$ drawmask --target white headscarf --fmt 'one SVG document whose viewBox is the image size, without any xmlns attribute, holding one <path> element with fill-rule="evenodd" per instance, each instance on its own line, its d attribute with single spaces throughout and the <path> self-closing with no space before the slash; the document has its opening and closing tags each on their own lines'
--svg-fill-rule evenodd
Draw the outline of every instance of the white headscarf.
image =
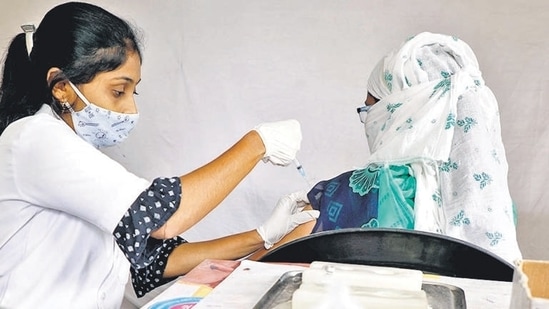
<svg viewBox="0 0 549 309">
<path fill-rule="evenodd" d="M 372 72 L 368 82 L 368 91 L 379 100 L 369 111 L 365 123 L 365 129 L 371 153 L 368 163 L 393 164 L 411 164 L 417 183 L 415 206 L 415 229 L 445 234 L 471 242 L 497 254 L 510 262 L 521 257 L 516 238 L 513 207 L 507 183 L 507 162 L 501 136 L 497 101 L 490 89 L 485 85 L 474 53 L 466 43 L 454 37 L 424 32 L 411 38 L 381 60 Z"/>
</svg>

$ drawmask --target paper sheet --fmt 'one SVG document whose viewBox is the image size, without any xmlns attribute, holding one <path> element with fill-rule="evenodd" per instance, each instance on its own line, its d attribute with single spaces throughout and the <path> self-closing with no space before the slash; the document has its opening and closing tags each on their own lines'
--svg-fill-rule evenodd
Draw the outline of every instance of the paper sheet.
<svg viewBox="0 0 549 309">
<path fill-rule="evenodd" d="M 213 260 L 207 259 L 200 264 L 184 276 L 180 278 L 167 289 L 151 301 L 146 304 L 140 309 L 163 309 L 176 308 L 180 309 L 187 308 L 191 308 L 204 298 L 207 295 L 236 268 L 240 265 L 240 261 L 220 260 Z"/>
<path fill-rule="evenodd" d="M 231 309 L 252 308 L 271 287 L 285 272 L 295 270 L 302 270 L 306 268 L 305 266 L 267 263 L 243 260 L 238 268 L 237 268 L 222 282 L 192 309 L 217 308 Z M 242 293 L 244 285 L 246 293 Z"/>
</svg>

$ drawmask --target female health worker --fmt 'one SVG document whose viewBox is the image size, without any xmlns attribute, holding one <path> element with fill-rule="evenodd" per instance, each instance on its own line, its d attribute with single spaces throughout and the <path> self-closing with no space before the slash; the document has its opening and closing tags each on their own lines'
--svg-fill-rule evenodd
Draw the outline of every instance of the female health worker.
<svg viewBox="0 0 549 309">
<path fill-rule="evenodd" d="M 5 60 L 0 99 L 0 308 L 67 308 L 118 308 L 121 304 L 129 271 L 136 294 L 140 296 L 175 277 L 187 272 L 206 258 L 227 259 L 241 258 L 263 247 L 270 247 L 298 225 L 316 218 L 318 211 L 304 211 L 299 202 L 285 198 L 280 200 L 269 219 L 257 229 L 204 242 L 188 243 L 178 236 L 213 210 L 261 160 L 283 166 L 293 161 L 301 143 L 300 125 L 295 119 L 260 124 L 212 162 L 180 177 L 160 177 L 150 181 L 133 174 L 97 149 L 122 142 L 136 123 L 139 115 L 134 100 L 137 85 L 141 79 L 141 54 L 134 30 L 123 20 L 95 5 L 72 2 L 56 6 L 45 15 L 35 33 L 21 33 L 12 40 Z"/>
</svg>

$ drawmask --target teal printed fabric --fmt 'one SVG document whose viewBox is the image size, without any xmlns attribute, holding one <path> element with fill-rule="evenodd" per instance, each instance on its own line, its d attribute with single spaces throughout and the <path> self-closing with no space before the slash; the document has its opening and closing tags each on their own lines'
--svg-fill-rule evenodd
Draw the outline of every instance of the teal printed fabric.
<svg viewBox="0 0 549 309">
<path fill-rule="evenodd" d="M 379 168 L 379 220 L 382 227 L 397 228 L 414 229 L 414 200 L 416 187 L 415 178 L 411 175 L 412 171 L 410 167 L 405 165 L 403 166 L 390 165 Z"/>
<path fill-rule="evenodd" d="M 383 227 L 413 229 L 414 225 L 414 206 L 415 180 L 411 173 L 409 166 L 383 166 L 371 165 L 364 169 L 349 171 L 331 179 L 319 182 L 308 193 L 309 200 L 313 208 L 320 211 L 320 215 L 314 228 L 313 232 L 346 228 L 374 228 Z"/>
</svg>

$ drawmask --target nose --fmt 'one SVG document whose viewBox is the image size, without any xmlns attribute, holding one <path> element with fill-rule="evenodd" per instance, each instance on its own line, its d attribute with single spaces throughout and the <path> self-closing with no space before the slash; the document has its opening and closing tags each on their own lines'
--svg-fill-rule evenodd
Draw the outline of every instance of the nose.
<svg viewBox="0 0 549 309">
<path fill-rule="evenodd" d="M 134 114 L 138 113 L 137 105 L 136 102 L 134 94 L 126 105 L 126 107 L 124 111 L 125 114 Z"/>
</svg>

